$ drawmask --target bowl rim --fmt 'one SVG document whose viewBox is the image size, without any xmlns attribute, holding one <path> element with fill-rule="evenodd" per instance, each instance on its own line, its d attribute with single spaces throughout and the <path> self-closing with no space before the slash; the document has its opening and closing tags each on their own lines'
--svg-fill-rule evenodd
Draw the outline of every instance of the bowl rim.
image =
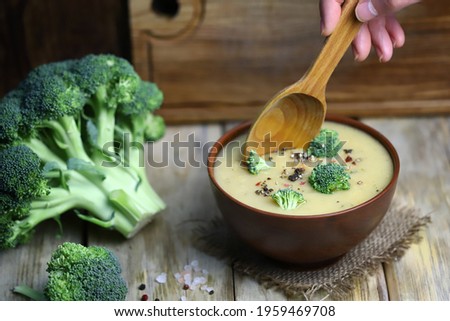
<svg viewBox="0 0 450 321">
<path fill-rule="evenodd" d="M 244 121 L 224 133 L 213 145 L 208 155 L 207 162 L 207 169 L 210 180 L 219 191 L 229 199 L 241 206 L 258 213 L 269 217 L 298 220 L 305 219 L 315 219 L 333 217 L 339 216 L 351 213 L 372 203 L 381 198 L 396 186 L 400 170 L 400 160 L 397 151 L 391 142 L 382 134 L 377 130 L 362 122 L 346 116 L 327 114 L 325 118 L 326 121 L 335 122 L 354 127 L 368 134 L 379 141 L 388 152 L 391 158 L 393 165 L 393 175 L 387 186 L 383 190 L 373 197 L 364 202 L 350 208 L 343 210 L 334 212 L 319 214 L 310 214 L 292 215 L 268 212 L 246 204 L 227 193 L 218 183 L 214 176 L 215 160 L 220 150 L 234 138 L 244 133 L 250 129 L 252 121 Z"/>
</svg>

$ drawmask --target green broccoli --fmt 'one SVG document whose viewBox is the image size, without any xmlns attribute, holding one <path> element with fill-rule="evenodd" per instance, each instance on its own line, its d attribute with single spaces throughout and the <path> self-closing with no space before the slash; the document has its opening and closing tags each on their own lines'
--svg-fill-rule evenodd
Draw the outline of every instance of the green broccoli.
<svg viewBox="0 0 450 321">
<path fill-rule="evenodd" d="M 320 133 L 316 136 L 310 144 L 308 148 L 308 154 L 317 157 L 326 157 L 330 158 L 336 156 L 342 146 L 338 133 L 334 130 L 325 129 L 321 129 Z"/>
<path fill-rule="evenodd" d="M 348 172 L 346 167 L 335 163 L 329 163 L 325 164 L 321 164 L 317 166 L 313 169 L 309 178 L 309 182 L 314 189 L 322 193 L 326 194 L 330 194 L 336 191 L 341 190 L 346 190 L 350 189 L 350 176 Z"/>
<path fill-rule="evenodd" d="M 14 288 L 13 291 L 35 300 L 68 301 L 118 301 L 125 300 L 128 290 L 127 286 L 121 275 L 121 266 L 116 256 L 108 248 L 97 246 L 92 246 L 88 247 L 78 244 L 67 242 L 62 244 L 54 251 L 48 264 L 48 280 L 43 294 L 25 285 L 20 285 Z"/>
<path fill-rule="evenodd" d="M 149 184 L 143 160 L 143 144 L 161 138 L 165 129 L 163 118 L 152 113 L 162 104 L 163 94 L 155 84 L 141 80 L 128 61 L 117 56 L 105 55 L 89 55 L 81 59 L 50 63 L 35 68 L 17 87 L 0 100 L 0 249 L 11 248 L 27 240 L 37 224 L 51 218 L 58 219 L 61 214 L 73 209 L 80 218 L 103 227 L 117 230 L 127 238 L 131 237 L 152 219 L 153 215 L 165 208 L 165 204 Z"/>
<path fill-rule="evenodd" d="M 283 209 L 287 210 L 291 210 L 296 208 L 300 205 L 306 202 L 302 194 L 298 192 L 288 188 L 284 189 L 279 189 L 276 193 L 272 194 L 272 199 Z"/>
<path fill-rule="evenodd" d="M 255 150 L 250 150 L 249 153 L 248 157 L 246 162 L 248 171 L 253 175 L 257 175 L 261 170 L 265 170 L 270 168 L 270 167 L 263 158 L 258 155 Z"/>
</svg>

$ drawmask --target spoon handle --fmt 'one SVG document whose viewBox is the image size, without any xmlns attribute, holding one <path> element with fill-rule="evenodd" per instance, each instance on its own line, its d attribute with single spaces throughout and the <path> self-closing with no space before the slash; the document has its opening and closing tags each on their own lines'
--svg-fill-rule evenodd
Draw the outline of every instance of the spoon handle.
<svg viewBox="0 0 450 321">
<path fill-rule="evenodd" d="M 334 31 L 327 39 L 320 53 L 306 74 L 301 80 L 303 82 L 302 86 L 309 84 L 308 88 L 302 87 L 314 95 L 320 95 L 324 94 L 325 88 L 331 75 L 356 35 L 360 28 L 361 24 L 357 19 L 355 13 L 355 9 L 359 1 L 360 0 L 345 0 L 343 5 L 340 19 Z"/>
</svg>

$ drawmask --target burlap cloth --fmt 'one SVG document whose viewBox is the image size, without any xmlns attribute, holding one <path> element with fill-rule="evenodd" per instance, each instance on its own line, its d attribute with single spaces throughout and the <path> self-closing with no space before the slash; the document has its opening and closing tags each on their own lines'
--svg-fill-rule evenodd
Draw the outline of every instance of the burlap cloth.
<svg viewBox="0 0 450 321">
<path fill-rule="evenodd" d="M 430 215 L 423 215 L 416 209 L 403 205 L 398 202 L 394 202 L 378 227 L 361 243 L 332 265 L 312 270 L 301 270 L 283 265 L 256 253 L 234 237 L 220 217 L 213 218 L 211 221 L 201 224 L 195 231 L 196 246 L 211 255 L 227 260 L 232 266 L 235 271 L 251 277 L 267 288 L 275 288 L 290 296 L 302 296 L 306 299 L 311 299 L 315 293 L 314 300 L 318 295 L 322 298 L 340 299 L 354 287 L 355 279 L 371 274 L 379 267 L 380 263 L 388 263 L 399 259 L 410 246 L 411 244 L 420 240 L 419 230 L 430 222 Z"/>
</svg>

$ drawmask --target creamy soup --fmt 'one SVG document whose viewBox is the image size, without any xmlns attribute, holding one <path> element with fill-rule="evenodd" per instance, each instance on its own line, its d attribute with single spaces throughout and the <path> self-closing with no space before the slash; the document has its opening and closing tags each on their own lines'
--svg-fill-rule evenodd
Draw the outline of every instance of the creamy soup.
<svg viewBox="0 0 450 321">
<path fill-rule="evenodd" d="M 331 159 L 313 159 L 305 160 L 300 157 L 302 150 L 292 150 L 280 151 L 263 157 L 270 165 L 270 169 L 262 170 L 256 176 L 249 173 L 246 166 L 242 161 L 241 147 L 247 136 L 242 136 L 226 145 L 217 158 L 214 170 L 214 175 L 219 185 L 229 194 L 240 201 L 250 206 L 269 212 L 290 215 L 308 215 L 329 213 L 350 208 L 362 203 L 372 198 L 387 186 L 393 176 L 393 166 L 390 155 L 380 142 L 364 132 L 356 128 L 332 122 L 325 122 L 323 128 L 335 130 L 339 133 L 339 138 L 343 144 L 337 156 Z M 313 189 L 308 182 L 308 178 L 314 166 L 326 162 L 337 162 L 347 167 L 350 175 L 350 190 L 336 191 L 331 194 L 323 194 Z M 272 198 L 270 194 L 284 188 L 290 188 L 303 194 L 306 201 L 295 209 L 287 210 L 281 209 Z M 296 179 L 288 177 L 295 173 L 296 168 L 301 168 L 302 174 Z"/>
</svg>

